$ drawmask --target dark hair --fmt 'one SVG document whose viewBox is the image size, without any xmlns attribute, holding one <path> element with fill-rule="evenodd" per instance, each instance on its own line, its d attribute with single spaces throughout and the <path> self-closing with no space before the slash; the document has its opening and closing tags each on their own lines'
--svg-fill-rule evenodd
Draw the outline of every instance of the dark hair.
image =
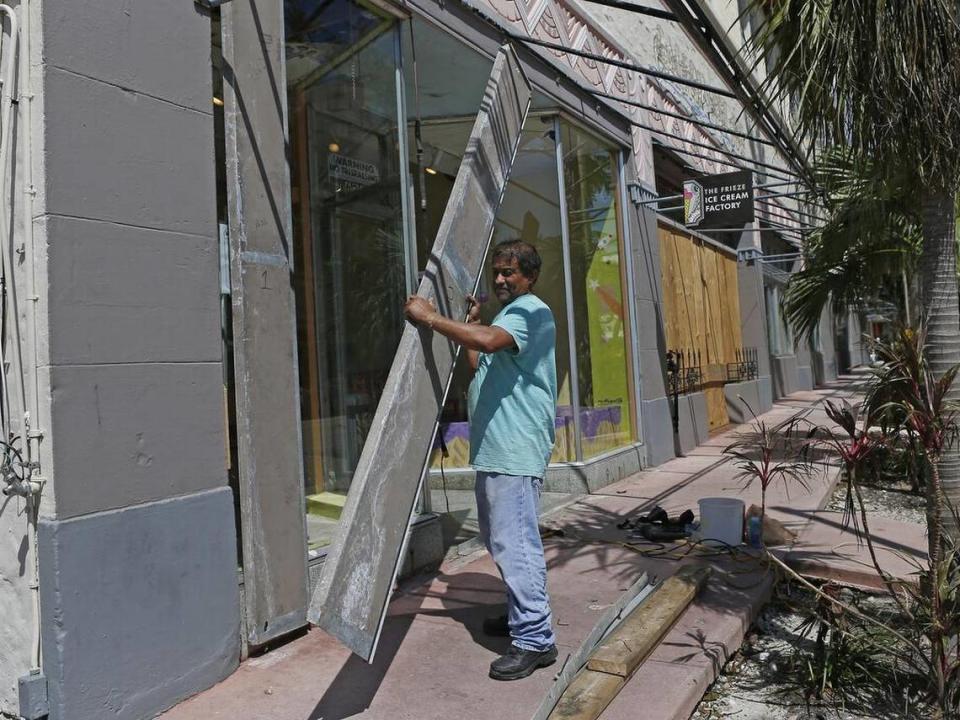
<svg viewBox="0 0 960 720">
<path fill-rule="evenodd" d="M 540 270 L 542 262 L 537 249 L 531 244 L 518 239 L 502 241 L 493 248 L 492 259 L 502 258 L 511 259 L 516 259 L 519 268 L 523 275 L 529 279 L 535 279 Z"/>
</svg>

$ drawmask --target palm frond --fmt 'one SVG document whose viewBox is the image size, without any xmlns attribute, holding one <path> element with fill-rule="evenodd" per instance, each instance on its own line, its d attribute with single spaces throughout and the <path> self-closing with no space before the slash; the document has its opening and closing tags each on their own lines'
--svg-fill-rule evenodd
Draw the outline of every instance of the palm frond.
<svg viewBox="0 0 960 720">
<path fill-rule="evenodd" d="M 921 2 L 892 2 L 888 0 L 757 0 L 751 5 L 767 16 L 767 21 L 751 39 L 750 50 L 756 57 L 767 59 L 771 69 L 766 89 L 781 99 L 792 99 L 798 135 L 809 145 L 845 145 L 897 173 L 906 171 L 932 190 L 954 190 L 960 182 L 960 62 L 960 24 L 957 3 L 950 0 L 928 0 Z"/>
</svg>

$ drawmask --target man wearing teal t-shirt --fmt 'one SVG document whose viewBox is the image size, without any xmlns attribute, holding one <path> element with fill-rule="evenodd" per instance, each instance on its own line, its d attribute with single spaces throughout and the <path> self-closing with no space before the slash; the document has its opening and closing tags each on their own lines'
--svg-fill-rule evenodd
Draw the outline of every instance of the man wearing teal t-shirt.
<svg viewBox="0 0 960 720">
<path fill-rule="evenodd" d="M 466 324 L 441 316 L 428 301 L 412 295 L 404 308 L 408 319 L 444 335 L 466 348 L 473 376 L 468 395 L 470 422 L 470 463 L 476 471 L 476 494 L 481 535 L 507 587 L 508 616 L 488 619 L 483 624 L 486 633 L 512 637 L 510 651 L 490 664 L 490 677 L 500 680 L 516 680 L 553 663 L 557 656 L 546 584 L 546 568 L 538 524 L 538 504 L 545 470 L 554 445 L 557 386 L 555 359 L 556 328 L 551 310 L 531 292 L 540 272 L 541 260 L 535 248 L 526 242 L 516 240 L 499 243 L 492 252 L 493 289 L 503 307 L 489 326 L 480 323 L 478 302 L 469 295 L 470 309 Z"/>
</svg>

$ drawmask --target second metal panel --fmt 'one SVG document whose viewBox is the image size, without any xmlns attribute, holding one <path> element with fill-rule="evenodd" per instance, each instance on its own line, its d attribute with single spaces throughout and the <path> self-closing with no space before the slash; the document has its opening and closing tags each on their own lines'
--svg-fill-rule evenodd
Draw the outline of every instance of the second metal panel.
<svg viewBox="0 0 960 720">
<path fill-rule="evenodd" d="M 309 618 L 369 661 L 375 651 L 418 491 L 457 355 L 457 348 L 442 336 L 406 326 L 353 479 L 335 539 L 310 606 Z M 511 48 L 504 46 L 498 54 L 434 244 L 419 294 L 436 302 L 442 314 L 460 320 L 466 315 L 465 295 L 475 289 L 490 240 L 494 221 L 512 168 L 531 97 L 531 88 Z"/>
<path fill-rule="evenodd" d="M 286 109 L 283 74 L 284 15 L 281 1 L 234 0 L 222 10 L 226 155 L 230 236 L 238 458 L 247 642 L 257 646 L 305 624 L 307 597 L 306 543 L 295 324 L 290 257 L 290 195 L 286 153 Z"/>
</svg>

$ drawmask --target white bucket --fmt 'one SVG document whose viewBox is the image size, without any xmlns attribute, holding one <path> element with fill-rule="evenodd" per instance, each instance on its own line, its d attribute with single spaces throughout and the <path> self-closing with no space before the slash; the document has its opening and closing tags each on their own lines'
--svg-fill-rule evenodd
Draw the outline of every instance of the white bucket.
<svg viewBox="0 0 960 720">
<path fill-rule="evenodd" d="M 702 540 L 708 542 L 712 540 L 731 546 L 738 546 L 742 543 L 743 535 L 743 523 L 745 507 L 743 500 L 732 498 L 703 498 L 698 501 L 700 512 L 700 535 Z"/>
</svg>

